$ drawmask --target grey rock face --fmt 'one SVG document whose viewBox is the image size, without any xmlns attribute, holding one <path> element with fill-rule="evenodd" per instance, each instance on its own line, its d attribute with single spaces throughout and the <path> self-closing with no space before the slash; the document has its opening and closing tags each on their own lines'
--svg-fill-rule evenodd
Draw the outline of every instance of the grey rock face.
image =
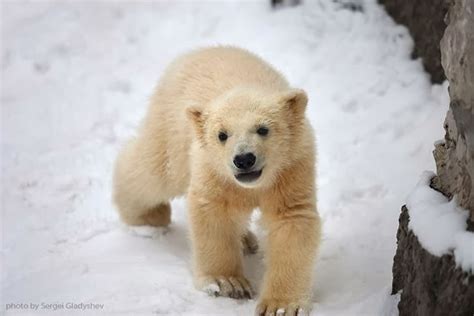
<svg viewBox="0 0 474 316">
<path fill-rule="evenodd" d="M 441 41 L 442 60 L 442 64 L 450 84 L 450 95 L 452 100 L 460 100 L 460 105 L 470 109 L 472 115 L 474 111 L 473 105 L 474 101 L 474 91 L 473 87 L 474 81 L 474 1 L 470 0 L 456 0 L 450 10 L 446 19 L 448 24 L 444 36 Z"/>
<path fill-rule="evenodd" d="M 474 214 L 474 0 L 456 0 L 450 9 L 447 18 L 448 25 L 441 43 L 442 64 L 449 83 L 449 92 L 451 100 L 450 107 L 444 125 L 446 132 L 444 144 L 438 144 L 435 149 L 434 154 L 437 166 L 438 177 L 435 181 L 435 187 L 446 195 L 450 197 L 455 195 L 460 206 L 471 211 L 469 227 L 473 230 Z"/>
<path fill-rule="evenodd" d="M 398 306 L 400 316 L 424 315 L 429 316 L 472 316 L 474 312 L 474 275 L 467 273 L 456 267 L 453 256 L 447 255 L 440 257 L 433 256 L 422 247 L 417 238 L 408 227 L 409 219 L 408 209 L 404 205 L 399 221 L 399 226 L 397 234 L 397 251 L 394 259 L 393 274 L 392 294 L 398 293 L 401 289 L 401 299 Z"/>
<path fill-rule="evenodd" d="M 441 49 L 442 65 L 449 83 L 450 103 L 444 126 L 446 132 L 444 142 L 436 144 L 434 154 L 437 167 L 437 176 L 432 179 L 431 186 L 451 198 L 455 197 L 458 204 L 469 211 L 468 230 L 474 231 L 474 0 L 455 0 L 450 2 L 449 12 L 446 21 L 448 25 L 446 29 L 440 45 Z M 417 238 L 408 228 L 409 218 L 409 211 L 403 206 L 397 234 L 397 250 L 394 260 L 392 293 L 402 292 L 400 302 L 398 306 L 400 315 L 461 315 L 474 316 L 474 271 L 466 272 L 457 267 L 452 255 L 447 254 L 440 257 L 433 256 L 422 247 Z"/>
<path fill-rule="evenodd" d="M 415 58 L 420 57 L 426 70 L 431 76 L 432 83 L 440 83 L 444 81 L 445 77 L 443 69 L 441 65 L 440 48 L 440 41 L 446 27 L 444 20 L 448 7 L 447 0 L 379 0 L 380 3 L 384 5 L 387 11 L 393 18 L 396 22 L 407 26 L 415 43 L 413 54 Z"/>
</svg>

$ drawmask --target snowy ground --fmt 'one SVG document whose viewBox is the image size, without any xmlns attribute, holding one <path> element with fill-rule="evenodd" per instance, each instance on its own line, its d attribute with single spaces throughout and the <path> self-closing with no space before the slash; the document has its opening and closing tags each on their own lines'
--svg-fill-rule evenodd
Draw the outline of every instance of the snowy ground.
<svg viewBox="0 0 474 316">
<path fill-rule="evenodd" d="M 399 210 L 423 169 L 434 169 L 431 153 L 433 141 L 442 137 L 442 123 L 448 102 L 446 86 L 432 86 L 419 61 L 410 60 L 412 41 L 403 27 L 396 25 L 373 0 L 364 2 L 364 12 L 352 12 L 328 0 L 316 0 L 295 8 L 271 11 L 266 1 L 233 3 L 195 1 L 183 3 L 94 2 L 90 1 L 25 3 L 13 2 L 2 4 L 1 115 L 2 253 L 2 311 L 11 303 L 60 304 L 68 302 L 104 304 L 103 309 L 75 312 L 79 314 L 105 315 L 117 313 L 136 315 L 251 315 L 256 302 L 207 297 L 193 288 L 190 275 L 185 200 L 174 200 L 173 224 L 166 234 L 157 233 L 149 237 L 138 236 L 120 225 L 111 202 L 111 172 L 118 147 L 133 133 L 145 111 L 147 100 L 160 73 L 172 58 L 188 49 L 210 44 L 235 44 L 255 51 L 282 71 L 295 86 L 306 89 L 310 97 L 308 113 L 317 132 L 319 157 L 319 209 L 324 221 L 324 240 L 316 270 L 314 302 L 314 315 L 393 315 L 397 299 L 389 296 L 391 269 Z M 248 275 L 256 285 L 262 273 L 261 253 L 245 260 Z M 64 306 L 54 313 L 52 305 L 41 314 L 63 315 L 73 313 Z M 36 314 L 31 309 L 8 309 L 7 315 Z"/>
</svg>

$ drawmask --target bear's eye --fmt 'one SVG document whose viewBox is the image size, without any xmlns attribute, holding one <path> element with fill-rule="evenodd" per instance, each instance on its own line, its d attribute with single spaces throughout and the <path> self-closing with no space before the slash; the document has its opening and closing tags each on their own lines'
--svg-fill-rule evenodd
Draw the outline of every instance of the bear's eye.
<svg viewBox="0 0 474 316">
<path fill-rule="evenodd" d="M 228 136 L 225 132 L 219 132 L 218 137 L 221 142 L 225 142 L 227 140 Z"/>
<path fill-rule="evenodd" d="M 257 134 L 261 135 L 262 136 L 266 136 L 268 134 L 269 130 L 267 127 L 259 127 L 257 130 Z"/>
</svg>

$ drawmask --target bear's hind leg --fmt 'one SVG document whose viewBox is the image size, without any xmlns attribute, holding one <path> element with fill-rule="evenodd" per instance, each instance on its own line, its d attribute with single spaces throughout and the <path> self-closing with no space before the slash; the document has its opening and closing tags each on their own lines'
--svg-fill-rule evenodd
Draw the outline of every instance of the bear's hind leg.
<svg viewBox="0 0 474 316">
<path fill-rule="evenodd" d="M 242 236 L 242 240 L 243 252 L 246 255 L 254 254 L 257 253 L 258 249 L 258 242 L 257 238 L 253 232 L 249 230 Z"/>
<path fill-rule="evenodd" d="M 114 181 L 113 198 L 122 221 L 128 225 L 137 226 L 150 225 L 148 226 L 163 227 L 169 225 L 171 218 L 171 209 L 169 201 L 174 197 L 170 191 L 167 179 L 163 178 L 161 173 L 155 170 L 157 164 L 160 165 L 160 157 L 151 155 L 149 147 L 145 139 L 134 139 L 126 144 L 118 156 L 114 174 Z"/>
<path fill-rule="evenodd" d="M 163 203 L 152 208 L 138 212 L 136 210 L 132 216 L 121 213 L 121 217 L 124 222 L 129 225 L 136 226 L 141 226 L 146 225 L 158 227 L 165 227 L 169 225 L 171 221 L 171 208 L 169 203 Z"/>
<path fill-rule="evenodd" d="M 169 203 L 163 203 L 150 210 L 146 213 L 141 216 L 141 218 L 145 221 L 147 225 L 159 227 L 167 226 L 170 224 L 171 220 L 171 208 Z"/>
<path fill-rule="evenodd" d="M 146 225 L 158 227 L 165 227 L 169 225 L 171 221 L 171 207 L 169 203 L 162 203 L 152 208 L 144 210 L 140 212 L 135 211 L 133 216 L 128 215 L 121 213 L 122 221 L 129 225 L 134 226 L 141 226 Z"/>
</svg>

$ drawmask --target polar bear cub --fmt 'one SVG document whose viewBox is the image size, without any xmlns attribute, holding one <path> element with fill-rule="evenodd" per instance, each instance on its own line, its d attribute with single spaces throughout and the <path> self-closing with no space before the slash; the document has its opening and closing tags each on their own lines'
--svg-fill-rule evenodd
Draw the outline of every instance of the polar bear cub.
<svg viewBox="0 0 474 316">
<path fill-rule="evenodd" d="M 187 195 L 192 248 L 194 281 L 197 287 L 212 294 L 236 298 L 253 297 L 253 290 L 243 274 L 242 263 L 242 240 L 256 248 L 254 238 L 246 232 L 249 216 L 253 208 L 261 208 L 262 222 L 268 233 L 268 243 L 266 251 L 266 269 L 256 311 L 259 315 L 308 313 L 311 303 L 312 272 L 320 239 L 320 221 L 316 208 L 315 175 L 315 144 L 312 129 L 305 115 L 307 97 L 304 91 L 291 88 L 283 76 L 261 59 L 248 51 L 233 47 L 212 47 L 194 51 L 178 58 L 166 70 L 152 97 L 148 111 L 137 136 L 124 147 L 117 159 L 114 177 L 114 197 L 121 219 L 129 225 L 167 226 L 170 222 L 170 198 Z"/>
</svg>

